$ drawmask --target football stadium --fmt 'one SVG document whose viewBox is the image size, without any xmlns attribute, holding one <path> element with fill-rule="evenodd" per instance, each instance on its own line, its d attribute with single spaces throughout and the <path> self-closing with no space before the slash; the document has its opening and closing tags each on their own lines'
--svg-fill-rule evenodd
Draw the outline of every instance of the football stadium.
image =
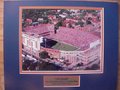
<svg viewBox="0 0 120 90">
<path fill-rule="evenodd" d="M 37 21 L 38 22 L 34 21 L 33 17 L 28 19 L 25 18 L 23 23 L 22 34 L 22 50 L 23 58 L 27 57 L 27 55 L 31 56 L 33 61 L 33 57 L 34 58 L 34 62 L 42 61 L 43 62 L 51 63 L 55 65 L 60 67 L 60 70 L 77 70 L 96 69 L 100 69 L 100 57 L 101 37 L 101 28 L 100 21 L 101 23 L 100 16 L 100 11 L 98 10 L 89 11 L 81 10 L 42 10 L 44 11 L 39 10 L 38 12 L 41 12 L 46 11 L 46 18 L 42 16 L 41 15 L 38 19 L 37 17 Z M 81 15 L 80 19 L 78 16 L 82 14 L 84 11 L 85 15 L 83 18 Z M 94 64 L 94 68 L 90 68 L 93 66 Z M 34 70 L 37 70 L 35 66 Z M 75 18 L 79 18 L 78 20 Z M 25 59 L 23 59 L 24 63 Z M 28 65 L 27 70 L 29 67 Z"/>
</svg>

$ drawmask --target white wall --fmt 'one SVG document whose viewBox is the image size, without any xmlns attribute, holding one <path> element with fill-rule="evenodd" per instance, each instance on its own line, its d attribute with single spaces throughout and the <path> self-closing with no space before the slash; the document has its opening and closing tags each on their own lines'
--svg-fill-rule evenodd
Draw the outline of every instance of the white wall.
<svg viewBox="0 0 120 90">
<path fill-rule="evenodd" d="M 36 37 L 25 34 L 22 34 L 22 39 L 23 37 L 25 42 L 23 42 L 24 45 L 34 50 L 40 50 L 40 39 Z M 29 45 L 28 43 L 29 40 Z M 32 45 L 33 43 L 33 47 Z M 36 46 L 37 46 L 37 47 L 36 48 Z"/>
<path fill-rule="evenodd" d="M 100 40 L 97 40 L 95 41 L 90 44 L 90 48 L 92 48 L 100 44 Z"/>
</svg>

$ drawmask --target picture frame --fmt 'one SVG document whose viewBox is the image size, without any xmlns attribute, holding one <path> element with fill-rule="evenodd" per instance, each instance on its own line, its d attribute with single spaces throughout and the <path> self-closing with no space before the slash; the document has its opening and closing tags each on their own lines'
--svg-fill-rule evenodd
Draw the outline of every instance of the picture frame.
<svg viewBox="0 0 120 90">
<path fill-rule="evenodd" d="M 59 1 L 49 0 L 42 1 L 34 0 L 29 0 L 13 1 L 5 0 L 4 3 L 4 70 L 5 90 L 50 90 L 59 90 L 63 89 L 79 90 L 115 90 L 117 82 L 118 57 L 118 2 L 98 1 L 70 1 L 63 0 Z M 97 61 L 97 65 L 93 65 L 93 61 Z M 90 51 L 89 54 L 86 54 L 85 51 Z M 91 67 L 88 66 L 92 63 Z M 93 59 L 87 59 L 92 58 Z"/>
</svg>

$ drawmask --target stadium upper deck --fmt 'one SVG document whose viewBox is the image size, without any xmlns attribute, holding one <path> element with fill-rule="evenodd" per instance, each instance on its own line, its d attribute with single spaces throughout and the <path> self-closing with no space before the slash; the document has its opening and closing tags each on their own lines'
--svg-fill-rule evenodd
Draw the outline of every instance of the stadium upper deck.
<svg viewBox="0 0 120 90">
<path fill-rule="evenodd" d="M 54 29 L 52 28 L 50 29 L 49 27 L 53 25 L 47 24 L 39 24 L 36 28 L 32 27 L 34 28 L 30 28 L 28 27 L 24 29 L 26 33 L 30 33 L 31 36 L 34 36 L 32 35 L 42 37 L 49 39 L 50 39 L 63 43 L 79 48 L 80 50 L 84 50 L 90 47 L 90 44 L 98 40 L 100 40 L 100 38 L 88 32 L 83 31 L 75 29 L 64 27 L 59 27 L 59 28 L 56 33 L 54 33 Z"/>
</svg>

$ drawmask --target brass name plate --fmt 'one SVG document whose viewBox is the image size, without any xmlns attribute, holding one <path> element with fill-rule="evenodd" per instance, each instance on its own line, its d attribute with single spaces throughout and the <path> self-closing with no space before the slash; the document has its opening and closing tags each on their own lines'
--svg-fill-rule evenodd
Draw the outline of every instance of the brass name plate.
<svg viewBox="0 0 120 90">
<path fill-rule="evenodd" d="M 44 87 L 80 87 L 80 76 L 44 76 Z"/>
</svg>

